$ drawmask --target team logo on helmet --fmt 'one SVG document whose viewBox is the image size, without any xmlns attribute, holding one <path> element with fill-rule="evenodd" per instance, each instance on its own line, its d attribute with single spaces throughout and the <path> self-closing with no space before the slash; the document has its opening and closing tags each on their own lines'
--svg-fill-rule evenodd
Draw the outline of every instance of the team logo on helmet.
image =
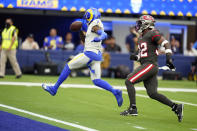
<svg viewBox="0 0 197 131">
<path fill-rule="evenodd" d="M 92 22 L 93 20 L 98 19 L 102 16 L 101 15 L 99 11 L 95 8 L 91 8 L 87 10 L 84 15 L 84 18 L 88 24 Z"/>
<path fill-rule="evenodd" d="M 150 28 L 148 29 L 153 29 L 155 25 L 155 23 L 154 25 L 155 21 L 153 17 L 149 15 L 144 15 L 140 17 L 139 20 L 136 21 L 136 24 L 135 28 L 138 33 L 142 33 L 144 30 Z"/>
</svg>

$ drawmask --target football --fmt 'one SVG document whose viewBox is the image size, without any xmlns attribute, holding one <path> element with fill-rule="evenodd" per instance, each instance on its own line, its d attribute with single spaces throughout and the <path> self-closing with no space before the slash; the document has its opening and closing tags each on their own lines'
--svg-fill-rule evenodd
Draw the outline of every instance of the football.
<svg viewBox="0 0 197 131">
<path fill-rule="evenodd" d="M 73 22 L 70 26 L 70 30 L 74 32 L 80 31 L 80 30 L 82 26 L 82 22 L 78 21 Z"/>
</svg>

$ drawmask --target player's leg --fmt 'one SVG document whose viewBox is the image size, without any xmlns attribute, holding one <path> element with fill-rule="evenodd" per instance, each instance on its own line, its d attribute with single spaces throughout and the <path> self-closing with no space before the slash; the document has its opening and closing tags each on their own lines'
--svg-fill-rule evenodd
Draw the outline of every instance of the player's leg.
<svg viewBox="0 0 197 131">
<path fill-rule="evenodd" d="M 91 79 L 95 85 L 106 90 L 111 92 L 115 96 L 118 103 L 118 106 L 121 106 L 123 102 L 122 93 L 123 92 L 117 89 L 114 89 L 109 83 L 101 79 L 101 68 L 100 66 L 101 62 L 99 61 L 92 61 L 92 62 L 90 61 L 88 66 L 90 70 L 91 78 Z"/>
<path fill-rule="evenodd" d="M 64 81 L 66 80 L 69 75 L 71 71 L 71 70 L 80 68 L 86 66 L 86 64 L 89 60 L 89 58 L 82 53 L 81 53 L 77 55 L 72 59 L 72 60 L 67 63 L 69 64 L 66 64 L 59 77 L 57 81 L 54 86 L 48 86 L 44 84 L 41 86 L 52 95 L 55 95 L 59 87 L 63 82 Z"/>
<path fill-rule="evenodd" d="M 175 104 L 173 102 L 163 95 L 157 92 L 158 83 L 156 74 L 154 75 L 148 79 L 146 80 L 144 80 L 144 85 L 146 89 L 147 93 L 149 97 L 162 103 L 170 107 L 171 107 Z"/>
<path fill-rule="evenodd" d="M 169 99 L 165 96 L 159 93 L 158 93 L 157 89 L 158 85 L 157 74 L 154 75 L 148 79 L 144 81 L 144 85 L 147 91 L 147 93 L 149 96 L 149 97 L 162 103 L 172 108 L 173 111 L 177 114 L 179 122 L 180 121 L 182 120 L 183 106 L 182 104 L 178 105 L 179 104 L 174 103 Z"/>
<path fill-rule="evenodd" d="M 135 116 L 138 115 L 136 104 L 136 94 L 134 86 L 134 84 L 142 81 L 146 79 L 147 79 L 147 77 L 151 76 L 151 75 L 150 71 L 154 69 L 152 68 L 155 68 L 155 65 L 151 64 L 144 64 L 140 66 L 136 69 L 130 74 L 128 76 L 125 82 L 125 83 L 127 90 L 129 98 L 130 104 L 129 108 L 126 110 L 120 113 L 120 115 L 131 115 Z"/>
</svg>

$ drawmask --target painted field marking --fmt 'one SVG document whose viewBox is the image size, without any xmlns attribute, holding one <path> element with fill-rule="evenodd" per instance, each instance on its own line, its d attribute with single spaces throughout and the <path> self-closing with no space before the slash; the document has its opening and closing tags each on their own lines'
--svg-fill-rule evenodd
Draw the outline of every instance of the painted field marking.
<svg viewBox="0 0 197 131">
<path fill-rule="evenodd" d="M 158 89 L 159 91 L 174 92 L 186 92 L 197 93 L 197 89 L 191 89 L 187 88 L 189 89 L 181 88 L 167 88 L 159 87 Z M 22 86 L 40 86 L 43 84 L 41 83 L 24 82 L 5 82 L 1 81 L 0 84 L 1 85 L 7 85 Z M 92 84 L 93 85 L 85 84 L 63 84 L 62 83 L 61 88 L 70 88 L 68 87 L 77 88 L 95 88 L 100 89 L 99 87 L 95 86 Z M 119 89 L 126 89 L 126 87 L 124 86 L 113 86 L 114 88 Z M 145 91 L 145 88 L 143 87 L 137 87 L 135 88 L 136 90 Z"/>
<path fill-rule="evenodd" d="M 7 85 L 22 86 L 40 86 L 41 88 L 42 83 L 38 83 L 24 82 L 0 82 L 0 85 Z M 89 88 L 93 89 L 91 88 L 102 89 L 98 87 L 93 85 L 83 84 L 63 84 L 62 83 L 61 88 Z M 161 91 L 178 92 L 176 91 L 183 92 L 197 92 L 197 89 L 188 89 L 172 88 L 159 88 L 157 89 Z M 181 101 L 173 100 L 175 102 L 184 104 L 192 106 L 197 106 L 197 104 L 189 103 L 190 102 L 185 102 Z M 139 94 L 136 94 L 136 96 L 147 98 L 149 98 L 148 96 Z M 126 88 L 122 86 L 112 86 L 117 89 L 121 89 Z M 137 90 L 145 90 L 145 88 L 139 87 L 134 88 Z M 127 94 L 127 92 L 122 92 L 125 93 Z M 162 89 L 164 90 L 161 90 Z M 166 90 L 167 89 L 169 90 Z"/>
<path fill-rule="evenodd" d="M 197 128 L 191 128 L 191 130 L 197 131 Z"/>
<path fill-rule="evenodd" d="M 1 107 L 13 110 L 27 114 L 33 116 L 37 117 L 51 121 L 59 123 L 70 126 L 81 129 L 81 130 L 90 131 L 98 131 L 98 130 L 90 128 L 80 125 L 64 121 L 49 117 L 35 113 L 21 109 L 6 105 L 2 104 L 0 104 L 0 108 Z"/>
<path fill-rule="evenodd" d="M 174 100 L 171 101 L 175 102 L 188 105 L 193 106 L 197 106 L 197 104 L 195 104 L 187 102 L 180 101 Z M 140 97 L 149 98 L 148 96 L 140 94 L 136 94 L 136 96 Z M 127 92 L 123 91 L 124 94 L 127 94 Z"/>
<path fill-rule="evenodd" d="M 147 129 L 140 126 L 134 126 L 132 127 L 142 130 L 144 130 Z"/>
</svg>

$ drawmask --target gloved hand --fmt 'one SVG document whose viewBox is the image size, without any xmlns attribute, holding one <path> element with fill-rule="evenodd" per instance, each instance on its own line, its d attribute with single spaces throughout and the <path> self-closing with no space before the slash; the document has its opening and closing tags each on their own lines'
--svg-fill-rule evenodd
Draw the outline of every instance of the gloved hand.
<svg viewBox="0 0 197 131">
<path fill-rule="evenodd" d="M 166 54 L 166 64 L 171 70 L 175 70 L 175 65 L 174 67 L 173 61 L 171 57 L 171 54 Z"/>
<path fill-rule="evenodd" d="M 138 61 L 136 60 L 138 60 L 138 56 L 136 54 L 132 53 L 130 56 L 130 60 Z"/>
<path fill-rule="evenodd" d="M 175 67 L 172 61 L 172 59 L 168 59 L 167 61 L 166 59 L 166 64 L 171 70 L 175 70 Z"/>
<path fill-rule="evenodd" d="M 100 37 L 96 37 L 90 42 L 100 42 L 101 41 Z"/>
</svg>

